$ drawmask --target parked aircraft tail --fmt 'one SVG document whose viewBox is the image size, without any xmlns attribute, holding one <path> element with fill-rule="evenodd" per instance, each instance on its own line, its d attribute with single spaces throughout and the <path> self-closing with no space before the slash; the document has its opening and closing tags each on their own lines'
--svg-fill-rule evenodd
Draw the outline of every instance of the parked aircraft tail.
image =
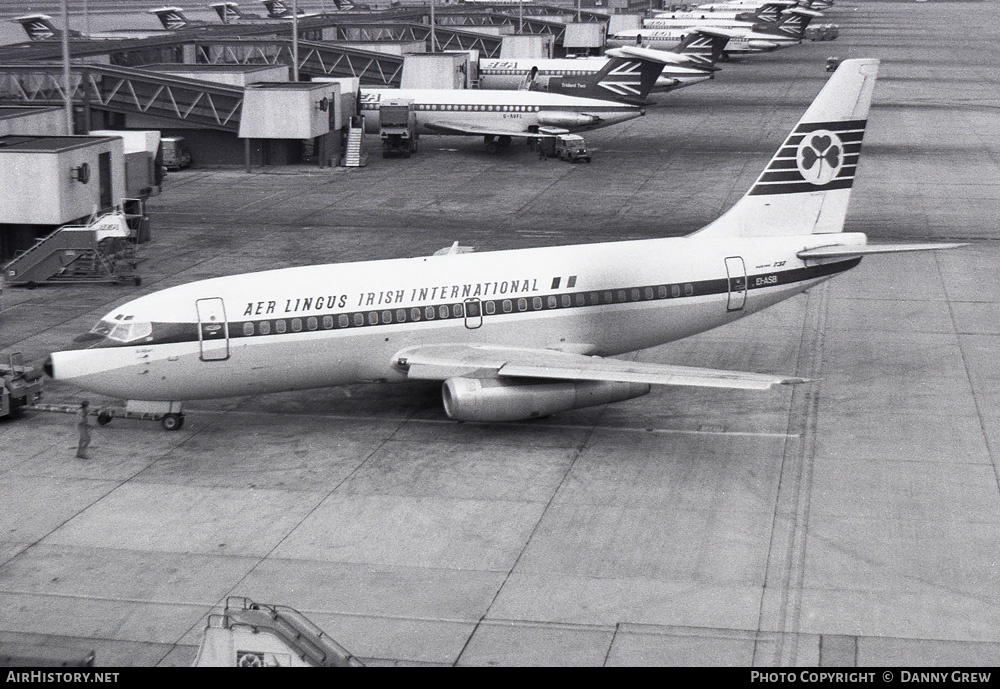
<svg viewBox="0 0 1000 689">
<path fill-rule="evenodd" d="M 754 31 L 760 33 L 770 33 L 788 36 L 800 40 L 804 38 L 806 29 L 814 17 L 823 17 L 822 13 L 812 10 L 796 7 L 784 11 L 776 22 L 755 24 Z"/>
<path fill-rule="evenodd" d="M 795 2 L 775 2 L 764 4 L 754 12 L 748 13 L 747 18 L 752 21 L 767 22 L 777 22 L 783 10 L 788 9 L 789 5 L 795 6 Z M 736 19 L 742 19 L 738 15 Z"/>
<path fill-rule="evenodd" d="M 751 189 L 726 214 L 695 234 L 722 236 L 772 236 L 842 232 L 876 78 L 879 61 L 875 59 L 851 59 L 843 62 L 774 155 Z"/>
<path fill-rule="evenodd" d="M 244 16 L 238 7 L 237 2 L 217 2 L 209 5 L 216 11 L 223 23 L 234 23 L 244 18 Z"/>
<path fill-rule="evenodd" d="M 190 22 L 185 16 L 182 9 L 178 7 L 163 7 L 149 10 L 148 12 L 156 15 L 166 30 L 178 30 L 188 26 Z"/>
<path fill-rule="evenodd" d="M 261 0 L 271 18 L 280 18 L 291 17 L 291 10 L 280 0 Z"/>
<path fill-rule="evenodd" d="M 19 23 L 32 41 L 47 40 L 61 36 L 61 31 L 53 26 L 50 15 L 40 14 L 33 14 L 14 18 L 12 21 Z"/>
<path fill-rule="evenodd" d="M 590 75 L 555 77 L 550 78 L 548 85 L 549 92 L 580 97 L 634 104 L 644 103 L 662 70 L 666 60 L 656 60 L 643 57 L 631 57 L 625 52 L 618 49 L 610 49 L 605 54 L 610 58 L 602 70 Z"/>
<path fill-rule="evenodd" d="M 719 69 L 713 65 L 722 58 L 726 46 L 731 38 L 738 34 L 734 31 L 707 27 L 699 27 L 687 34 L 682 40 L 671 52 L 682 55 L 699 68 L 713 71 Z"/>
</svg>

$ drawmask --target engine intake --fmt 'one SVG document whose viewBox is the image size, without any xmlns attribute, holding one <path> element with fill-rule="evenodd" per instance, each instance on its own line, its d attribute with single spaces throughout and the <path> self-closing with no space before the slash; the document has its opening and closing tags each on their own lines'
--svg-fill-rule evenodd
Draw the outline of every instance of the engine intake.
<svg viewBox="0 0 1000 689">
<path fill-rule="evenodd" d="M 442 397 L 445 411 L 450 418 L 463 421 L 496 422 L 521 420 L 546 416 L 557 412 L 620 401 L 646 395 L 650 389 L 650 384 L 601 381 L 562 381 L 558 382 L 526 380 L 480 379 L 456 377 L 445 380 L 442 387 Z"/>
</svg>

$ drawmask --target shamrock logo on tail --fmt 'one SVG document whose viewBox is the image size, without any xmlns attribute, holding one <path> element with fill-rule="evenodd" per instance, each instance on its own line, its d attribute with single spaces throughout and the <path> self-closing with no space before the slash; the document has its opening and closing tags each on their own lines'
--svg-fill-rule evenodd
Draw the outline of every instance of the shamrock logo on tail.
<svg viewBox="0 0 1000 689">
<path fill-rule="evenodd" d="M 799 146 L 797 158 L 797 165 L 800 173 L 805 180 L 815 185 L 824 185 L 831 181 L 837 174 L 841 168 L 842 160 L 843 144 L 837 136 L 830 131 L 820 130 L 812 133 L 809 137 L 805 138 Z"/>
</svg>

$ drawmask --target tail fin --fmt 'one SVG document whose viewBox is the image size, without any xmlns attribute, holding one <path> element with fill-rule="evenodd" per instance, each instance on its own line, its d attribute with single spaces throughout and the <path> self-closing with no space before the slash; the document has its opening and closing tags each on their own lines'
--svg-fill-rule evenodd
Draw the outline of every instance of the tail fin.
<svg viewBox="0 0 1000 689">
<path fill-rule="evenodd" d="M 678 45 L 671 51 L 684 56 L 693 63 L 692 66 L 713 71 L 719 69 L 714 66 L 722 57 L 724 50 L 730 39 L 734 36 L 736 32 L 703 27 L 694 30 L 687 34 Z"/>
<path fill-rule="evenodd" d="M 148 12 L 156 15 L 164 27 L 169 30 L 178 30 L 188 26 L 190 22 L 185 16 L 182 9 L 178 7 L 163 7 L 149 10 Z"/>
<path fill-rule="evenodd" d="M 740 201 L 717 220 L 696 233 L 705 236 L 772 236 L 842 232 L 879 64 L 877 59 L 851 59 L 843 62 L 818 95 L 752 187 Z"/>
<path fill-rule="evenodd" d="M 35 41 L 52 39 L 61 36 L 61 32 L 52 24 L 50 15 L 42 14 L 34 14 L 14 18 L 12 21 L 19 23 L 27 34 L 30 40 Z"/>
<path fill-rule="evenodd" d="M 261 0 L 263 3 L 270 17 L 275 18 L 282 18 L 290 15 L 290 10 L 279 0 Z"/>
<path fill-rule="evenodd" d="M 631 57 L 619 49 L 611 49 L 605 52 L 609 59 L 602 70 L 590 75 L 559 77 L 551 77 L 547 88 L 550 92 L 568 95 L 633 104 L 641 104 L 645 102 L 664 66 L 664 62 L 645 58 Z"/>
<path fill-rule="evenodd" d="M 760 33 L 770 33 L 786 35 L 799 40 L 803 39 L 807 27 L 814 17 L 823 17 L 822 13 L 815 11 L 796 7 L 783 11 L 777 22 L 771 23 L 755 24 L 752 31 Z"/>
<path fill-rule="evenodd" d="M 781 14 L 781 12 L 796 5 L 796 2 L 784 1 L 767 3 L 763 5 L 756 10 L 747 14 L 745 19 L 749 21 L 769 23 L 777 22 Z M 737 15 L 736 19 L 744 19 L 744 17 Z"/>
<path fill-rule="evenodd" d="M 223 23 L 232 23 L 237 22 L 244 17 L 239 9 L 236 2 L 219 2 L 210 4 L 210 7 L 216 11 Z"/>
</svg>

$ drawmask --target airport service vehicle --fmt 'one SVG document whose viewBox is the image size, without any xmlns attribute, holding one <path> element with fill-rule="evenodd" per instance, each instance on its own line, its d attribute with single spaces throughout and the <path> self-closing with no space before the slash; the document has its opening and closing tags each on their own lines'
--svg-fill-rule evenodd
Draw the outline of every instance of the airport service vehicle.
<svg viewBox="0 0 1000 689">
<path fill-rule="evenodd" d="M 193 160 L 187 147 L 186 141 L 184 137 L 162 137 L 161 141 L 163 156 L 163 165 L 168 170 L 179 170 L 188 167 L 192 164 Z"/>
<path fill-rule="evenodd" d="M 416 127 L 416 119 L 412 106 L 412 101 L 401 99 L 387 101 L 382 103 L 379 112 L 380 136 L 383 146 L 383 157 L 398 156 L 409 158 L 412 152 L 416 152 L 418 135 Z"/>
<path fill-rule="evenodd" d="M 18 352 L 10 355 L 6 362 L 0 364 L 0 417 L 16 414 L 27 406 L 35 404 L 42 395 L 42 372 L 24 364 L 22 355 Z"/>
<path fill-rule="evenodd" d="M 79 343 L 86 348 L 53 352 L 43 366 L 50 376 L 102 394 L 167 406 L 186 400 L 238 396 L 366 382 L 441 381 L 444 412 L 452 419 L 481 422 L 511 421 L 640 397 L 654 384 L 761 390 L 806 381 L 794 375 L 734 371 L 622 360 L 614 357 L 713 329 L 780 302 L 858 265 L 869 254 L 961 246 L 954 244 L 868 244 L 865 234 L 842 232 L 879 64 L 875 59 L 844 60 L 743 198 L 718 219 L 689 236 L 477 253 L 450 252 L 446 255 L 297 267 L 197 281 L 148 294 L 112 309 Z"/>
<path fill-rule="evenodd" d="M 562 160 L 575 163 L 580 162 L 591 163 L 591 155 L 582 136 L 574 134 L 562 134 L 556 136 L 553 141 L 551 157 L 556 157 Z"/>
</svg>

